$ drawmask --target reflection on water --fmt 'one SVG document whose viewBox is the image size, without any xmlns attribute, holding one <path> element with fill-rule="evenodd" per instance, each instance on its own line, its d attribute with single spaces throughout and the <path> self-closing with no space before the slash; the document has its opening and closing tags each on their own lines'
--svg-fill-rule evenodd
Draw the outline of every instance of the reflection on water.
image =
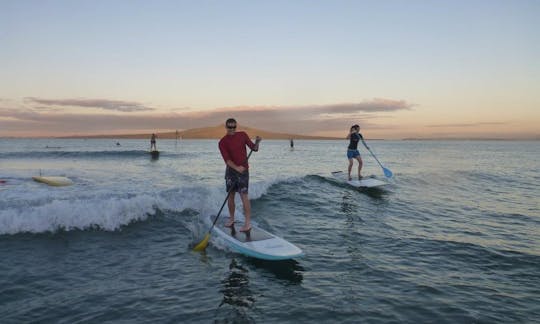
<svg viewBox="0 0 540 324">
<path fill-rule="evenodd" d="M 348 219 L 354 215 L 358 207 L 359 206 L 353 202 L 355 202 L 352 196 L 352 192 L 350 191 L 345 191 L 345 192 L 342 198 L 341 208 L 340 208 L 342 212 L 346 215 Z"/>
<path fill-rule="evenodd" d="M 287 260 L 273 261 L 257 259 L 253 258 L 249 258 L 250 263 L 254 265 L 255 267 L 267 270 L 273 274 L 274 274 L 276 278 L 288 281 L 294 284 L 300 284 L 303 279 L 302 273 L 306 270 L 295 260 Z"/>
<path fill-rule="evenodd" d="M 354 223 L 358 221 L 362 223 L 364 222 L 360 215 L 358 211 L 361 207 L 355 197 L 355 193 L 349 190 L 344 192 L 342 199 L 340 211 L 344 213 L 346 217 L 346 226 L 354 226 Z"/>
<path fill-rule="evenodd" d="M 372 198 L 379 199 L 383 198 L 386 192 L 385 189 L 374 187 L 372 188 L 360 188 L 359 191 L 360 191 L 368 196 Z"/>
<path fill-rule="evenodd" d="M 229 272 L 226 278 L 222 282 L 223 286 L 220 292 L 223 293 L 223 298 L 219 306 L 220 307 L 225 304 L 228 304 L 236 308 L 249 308 L 254 304 L 255 300 L 249 286 L 248 270 L 242 266 L 233 258 L 229 266 Z"/>
<path fill-rule="evenodd" d="M 150 154 L 151 160 L 151 161 L 155 161 L 159 159 L 160 153 L 157 151 L 152 151 L 148 154 Z"/>
<path fill-rule="evenodd" d="M 254 294 L 250 286 L 249 270 L 233 258 L 230 263 L 229 270 L 226 277 L 221 281 L 222 287 L 219 291 L 224 295 L 218 308 L 220 308 L 225 305 L 231 305 L 230 312 L 222 319 L 216 320 L 216 322 L 233 323 L 251 323 L 256 321 L 248 315 L 256 300 Z M 304 268 L 300 266 L 298 262 L 294 260 L 272 261 L 256 259 L 247 257 L 242 259 L 248 261 L 249 265 L 253 265 L 257 268 L 271 272 L 276 278 L 284 280 L 296 285 L 302 283 Z"/>
<path fill-rule="evenodd" d="M 345 214 L 346 218 L 343 227 L 342 237 L 343 241 L 343 247 L 349 255 L 352 260 L 363 260 L 360 247 L 362 243 L 361 240 L 361 236 L 357 236 L 357 223 L 364 223 L 364 221 L 361 217 L 359 212 L 358 212 L 361 207 L 357 200 L 355 198 L 355 193 L 350 191 L 346 191 L 343 196 L 340 210 Z"/>
</svg>

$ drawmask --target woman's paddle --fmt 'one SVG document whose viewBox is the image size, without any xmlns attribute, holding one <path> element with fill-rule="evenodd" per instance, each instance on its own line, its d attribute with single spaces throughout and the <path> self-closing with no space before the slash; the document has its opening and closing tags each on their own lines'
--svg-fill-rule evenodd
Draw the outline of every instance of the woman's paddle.
<svg viewBox="0 0 540 324">
<path fill-rule="evenodd" d="M 196 245 L 193 249 L 195 251 L 201 251 L 205 250 L 208 245 L 210 237 L 210 234 L 218 219 L 230 195 L 233 190 L 234 186 L 231 186 L 223 203 L 209 230 L 201 242 Z M 251 150 L 248 155 L 246 159 L 246 163 L 248 161 L 253 151 L 254 150 Z M 257 145 L 261 141 L 257 140 L 255 144 Z"/>
<path fill-rule="evenodd" d="M 383 170 L 384 174 L 387 178 L 391 178 L 393 177 L 393 173 L 388 168 L 384 167 L 374 154 L 366 144 L 365 141 L 363 144 L 375 159 L 381 167 Z"/>
</svg>

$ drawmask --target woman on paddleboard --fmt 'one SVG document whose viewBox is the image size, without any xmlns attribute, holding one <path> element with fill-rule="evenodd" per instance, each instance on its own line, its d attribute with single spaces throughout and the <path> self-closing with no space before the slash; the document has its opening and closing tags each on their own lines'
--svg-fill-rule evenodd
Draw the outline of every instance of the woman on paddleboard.
<svg viewBox="0 0 540 324">
<path fill-rule="evenodd" d="M 353 164 L 353 159 L 355 159 L 359 162 L 358 169 L 358 179 L 362 180 L 361 171 L 363 164 L 362 159 L 357 147 L 360 140 L 361 140 L 363 144 L 367 147 L 366 143 L 364 141 L 363 136 L 359 133 L 360 127 L 357 123 L 351 127 L 349 133 L 346 138 L 350 140 L 347 152 L 347 157 L 349 161 L 348 170 L 348 180 L 352 181 L 351 172 Z"/>
<path fill-rule="evenodd" d="M 234 227 L 235 207 L 235 195 L 237 191 L 240 195 L 244 209 L 245 221 L 244 225 L 239 231 L 249 233 L 251 226 L 250 220 L 251 212 L 250 202 L 248 196 L 249 174 L 248 168 L 249 168 L 246 151 L 246 146 L 257 153 L 261 139 L 258 135 L 254 144 L 247 134 L 241 131 L 236 132 L 237 123 L 235 119 L 229 117 L 225 124 L 227 131 L 226 135 L 219 141 L 219 148 L 222 156 L 227 166 L 225 176 L 227 192 L 230 192 L 228 199 L 229 219 L 225 226 L 230 227 Z"/>
</svg>

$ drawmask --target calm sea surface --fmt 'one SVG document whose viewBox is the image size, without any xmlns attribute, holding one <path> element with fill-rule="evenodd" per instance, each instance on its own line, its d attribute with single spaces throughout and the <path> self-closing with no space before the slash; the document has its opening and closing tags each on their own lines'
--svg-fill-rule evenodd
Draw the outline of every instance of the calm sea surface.
<svg viewBox="0 0 540 324">
<path fill-rule="evenodd" d="M 162 156 L 152 161 L 147 140 L 117 140 L 29 139 L 0 139 L 0 194 L 0 318 L 2 323 L 96 323 L 111 322 L 134 323 L 455 323 L 531 323 L 540 321 L 540 141 L 367 141 L 381 162 L 394 173 L 394 178 L 384 190 L 356 190 L 331 177 L 330 171 L 346 170 L 346 141 L 296 141 L 292 151 L 287 141 L 264 141 L 250 160 L 253 221 L 261 227 L 301 247 L 305 257 L 284 262 L 261 261 L 232 252 L 214 236 L 205 254 L 191 251 L 190 245 L 199 241 L 207 230 L 200 218 L 218 211 L 225 197 L 224 166 L 215 140 L 160 140 L 157 144 Z M 76 184 L 66 187 L 51 187 L 31 180 L 38 174 L 68 177 Z M 385 181 L 384 174 L 374 159 L 363 149 L 364 173 Z"/>
</svg>

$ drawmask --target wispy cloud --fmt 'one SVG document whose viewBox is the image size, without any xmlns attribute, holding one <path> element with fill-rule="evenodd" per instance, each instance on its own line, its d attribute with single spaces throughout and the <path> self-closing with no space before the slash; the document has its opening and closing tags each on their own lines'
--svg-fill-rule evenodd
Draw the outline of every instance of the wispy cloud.
<svg viewBox="0 0 540 324">
<path fill-rule="evenodd" d="M 247 106 L 225 107 L 209 111 L 186 113 L 182 115 L 194 121 L 205 121 L 211 124 L 218 124 L 230 117 L 236 118 L 239 123 L 248 124 L 256 127 L 279 131 L 302 133 L 308 133 L 320 131 L 323 127 L 326 130 L 334 130 L 347 129 L 349 124 L 360 123 L 368 124 L 368 118 L 378 117 L 378 114 L 412 109 L 413 105 L 401 100 L 377 99 L 357 103 L 346 103 L 322 105 L 278 106 Z"/>
<path fill-rule="evenodd" d="M 63 111 L 63 108 L 59 107 L 49 106 L 37 106 L 33 108 L 34 111 L 45 112 L 59 112 Z"/>
<path fill-rule="evenodd" d="M 359 103 L 348 103 L 319 106 L 320 111 L 328 113 L 337 113 L 348 114 L 362 112 L 389 112 L 401 110 L 410 110 L 414 105 L 408 103 L 402 100 L 395 100 L 376 98 L 370 101 L 366 101 Z"/>
<path fill-rule="evenodd" d="M 323 105 L 281 106 L 246 106 L 226 107 L 203 111 L 174 111 L 166 113 L 139 114 L 81 113 L 54 110 L 60 106 L 74 106 L 98 108 L 113 110 L 139 108 L 144 106 L 137 103 L 123 101 L 67 99 L 51 100 L 35 98 L 25 98 L 28 103 L 41 105 L 32 108 L 27 107 L 14 109 L 0 108 L 0 128 L 6 132 L 26 128 L 39 130 L 45 134 L 50 132 L 72 134 L 116 133 L 120 131 L 138 130 L 184 129 L 222 124 L 228 117 L 234 117 L 242 125 L 278 132 L 309 134 L 332 131 L 348 130 L 351 124 L 358 123 L 364 127 L 377 127 L 369 121 L 392 112 L 411 109 L 412 105 L 404 101 L 376 99 L 359 103 L 346 103 Z"/>
<path fill-rule="evenodd" d="M 477 122 L 475 123 L 464 123 L 444 124 L 438 124 L 426 125 L 426 127 L 437 128 L 459 127 L 466 128 L 484 126 L 508 125 L 510 123 L 504 122 Z"/>
<path fill-rule="evenodd" d="M 311 115 L 332 114 L 353 114 L 361 112 L 366 112 L 370 113 L 377 112 L 391 112 L 401 110 L 410 110 L 414 105 L 402 100 L 395 100 L 376 98 L 375 99 L 358 103 L 344 103 L 321 105 L 280 106 L 246 106 L 230 107 L 218 109 L 215 111 L 224 110 L 233 112 L 236 111 L 240 112 L 251 111 L 259 113 L 264 112 L 272 112 L 281 111 L 307 113 Z"/>
<path fill-rule="evenodd" d="M 126 101 L 102 99 L 45 99 L 32 97 L 28 97 L 24 100 L 31 102 L 38 103 L 42 105 L 55 106 L 69 106 L 74 107 L 95 108 L 107 110 L 126 112 L 135 112 L 156 110 L 153 108 L 147 107 L 139 103 Z"/>
</svg>

